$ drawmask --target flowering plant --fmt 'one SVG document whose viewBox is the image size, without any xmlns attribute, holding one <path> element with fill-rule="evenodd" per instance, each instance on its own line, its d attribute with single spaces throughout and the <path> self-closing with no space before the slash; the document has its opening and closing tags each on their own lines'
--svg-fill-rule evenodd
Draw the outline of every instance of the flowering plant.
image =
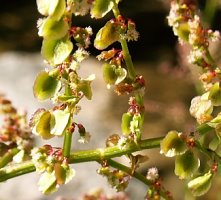
<svg viewBox="0 0 221 200">
<path fill-rule="evenodd" d="M 157 168 L 153 167 L 149 169 L 146 176 L 136 172 L 142 162 L 147 161 L 147 156 L 133 153 L 144 149 L 159 148 L 161 153 L 168 157 L 175 157 L 175 173 L 179 178 L 188 180 L 187 186 L 194 196 L 200 196 L 206 193 L 211 186 L 213 178 L 218 170 L 221 155 L 220 150 L 221 144 L 220 133 L 221 115 L 219 109 L 221 102 L 220 76 L 221 72 L 209 49 L 210 43 L 220 40 L 219 32 L 204 28 L 196 4 L 188 0 L 172 0 L 168 21 L 179 41 L 183 45 L 189 45 L 190 49 L 188 60 L 191 64 L 199 66 L 201 70 L 200 79 L 203 85 L 204 93 L 191 100 L 190 113 L 196 120 L 196 126 L 193 132 L 185 133 L 173 130 L 168 132 L 165 137 L 145 139 L 142 138 L 145 108 L 144 103 L 145 81 L 142 75 L 137 76 L 127 44 L 131 41 L 137 41 L 139 36 L 134 22 L 122 15 L 119 9 L 120 0 L 36 0 L 39 13 L 43 16 L 37 23 L 39 36 L 43 38 L 41 52 L 47 68 L 39 73 L 35 80 L 33 88 L 35 97 L 41 101 L 50 99 L 53 106 L 49 109 L 41 108 L 36 111 L 27 124 L 26 114 L 18 112 L 4 96 L 0 96 L 0 110 L 6 117 L 0 133 L 1 154 L 0 163 L 0 181 L 4 181 L 17 176 L 35 171 L 41 175 L 38 183 L 40 191 L 45 194 L 50 194 L 59 189 L 59 187 L 69 182 L 76 173 L 70 164 L 91 161 L 97 161 L 101 166 L 96 172 L 106 177 L 111 186 L 118 191 L 124 191 L 133 177 L 147 185 L 147 191 L 144 199 L 173 199 L 172 195 L 162 184 Z M 95 77 L 94 73 L 85 78 L 80 76 L 79 71 L 82 62 L 89 57 L 88 47 L 92 44 L 101 52 L 96 58 L 103 63 L 102 69 L 104 81 L 108 89 L 114 89 L 117 95 L 129 95 L 129 109 L 122 115 L 121 126 L 122 134 L 114 134 L 107 139 L 105 148 L 80 151 L 72 151 L 73 133 L 78 134 L 78 142 L 83 143 L 89 142 L 91 135 L 83 124 L 76 121 L 76 115 L 82 110 L 78 103 L 84 98 L 90 100 L 94 97 L 91 85 Z M 94 41 L 90 40 L 93 32 L 91 27 L 82 27 L 76 26 L 72 16 L 84 16 L 89 14 L 92 19 L 104 18 L 109 12 L 113 12 L 113 18 L 107 21 L 103 27 L 97 32 Z M 63 147 L 54 147 L 48 144 L 41 147 L 35 147 L 33 134 L 47 141 L 54 137 L 60 137 L 63 141 Z M 123 155 L 128 158 L 130 166 L 126 166 L 112 159 Z M 206 166 L 201 170 L 201 154 L 206 155 Z M 120 43 L 121 49 L 114 48 L 115 43 Z M 101 193 L 95 195 L 100 196 Z"/>
</svg>

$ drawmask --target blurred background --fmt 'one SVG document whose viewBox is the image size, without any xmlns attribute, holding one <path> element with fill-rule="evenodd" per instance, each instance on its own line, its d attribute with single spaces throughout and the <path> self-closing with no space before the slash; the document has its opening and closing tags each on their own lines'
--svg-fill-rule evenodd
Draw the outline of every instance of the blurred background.
<svg viewBox="0 0 221 200">
<path fill-rule="evenodd" d="M 189 132 L 194 129 L 194 121 L 190 116 L 188 111 L 191 99 L 197 94 L 194 84 L 197 80 L 191 74 L 185 57 L 188 53 L 188 49 L 177 44 L 177 39 L 173 34 L 170 27 L 168 27 L 166 17 L 169 11 L 169 0 L 124 0 L 120 5 L 123 15 L 134 20 L 140 35 L 138 42 L 129 43 L 130 51 L 138 73 L 143 75 L 147 84 L 147 89 L 145 97 L 146 112 L 143 138 L 157 137 L 164 135 L 170 130 Z M 37 10 L 35 1 L 23 0 L 1 0 L 0 15 L 0 91 L 13 101 L 15 106 L 28 112 L 29 116 L 39 107 L 50 107 L 50 102 L 39 102 L 33 97 L 32 86 L 38 72 L 45 67 L 40 53 L 41 41 L 37 34 L 36 21 L 40 16 Z M 128 96 L 119 97 L 111 91 L 107 89 L 102 79 L 101 64 L 96 61 L 95 57 L 99 52 L 91 46 L 90 50 L 92 55 L 88 60 L 83 62 L 81 70 L 84 77 L 91 73 L 95 73 L 97 77 L 93 84 L 93 100 L 81 102 L 82 110 L 77 117 L 78 121 L 84 124 L 86 128 L 92 135 L 92 139 L 89 145 L 80 145 L 74 142 L 74 149 L 85 149 L 105 146 L 105 138 L 114 133 L 120 133 L 120 121 L 122 113 L 127 110 Z M 106 179 L 96 174 L 96 169 L 100 167 L 96 163 L 72 165 L 76 171 L 76 176 L 69 184 L 64 186 L 51 196 L 44 196 L 38 190 L 37 183 L 39 176 L 35 173 L 16 178 L 0 184 L 0 200 L 11 200 L 15 198 L 19 200 L 35 200 L 80 199 L 84 193 L 97 188 L 103 188 L 106 193 L 111 194 L 116 193 L 106 184 Z M 144 175 L 148 168 L 153 166 L 158 168 L 164 184 L 172 193 L 175 199 L 181 200 L 185 199 L 189 200 L 193 199 L 188 193 L 179 179 L 174 174 L 174 160 L 160 155 L 158 149 L 143 152 L 149 157 L 148 162 L 142 165 L 140 170 Z M 207 26 L 221 30 L 221 12 L 219 0 L 201 0 L 198 5 L 202 10 L 202 16 L 205 20 Z M 145 194 L 147 187 L 133 179 L 126 192 L 131 200 L 142 200 Z M 106 19 L 93 21 L 88 17 L 76 17 L 74 21 L 75 25 L 84 26 L 91 26 L 95 32 L 104 24 Z M 221 199 L 221 193 L 216 189 L 221 187 L 221 181 L 217 180 L 208 195 L 197 199 Z M 215 10 L 208 11 L 207 5 L 216 2 Z M 53 140 L 53 146 L 61 145 L 60 140 Z M 37 145 L 44 145 L 45 141 L 37 140 Z M 214 47 L 216 53 L 220 45 Z M 216 54 L 218 62 L 221 54 Z"/>
</svg>

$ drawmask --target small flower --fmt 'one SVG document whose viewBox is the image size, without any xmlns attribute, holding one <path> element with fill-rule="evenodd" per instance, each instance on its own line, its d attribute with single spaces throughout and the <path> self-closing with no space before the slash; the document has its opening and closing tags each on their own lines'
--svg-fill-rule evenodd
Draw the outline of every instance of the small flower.
<svg viewBox="0 0 221 200">
<path fill-rule="evenodd" d="M 159 177 L 158 169 L 155 167 L 151 167 L 153 168 L 149 168 L 146 176 L 147 179 L 153 182 L 157 180 Z"/>
<path fill-rule="evenodd" d="M 205 49 L 201 48 L 196 48 L 198 49 L 194 49 L 192 50 L 187 58 L 189 63 L 194 64 L 196 64 L 202 62 L 202 61 L 204 58 L 205 53 Z"/>
<path fill-rule="evenodd" d="M 70 7 L 73 14 L 77 16 L 79 15 L 82 16 L 86 15 L 89 11 L 91 7 L 91 2 L 87 0 L 68 0 L 67 3 L 69 7 Z"/>
<path fill-rule="evenodd" d="M 89 55 L 89 52 L 87 51 L 82 48 L 78 48 L 73 55 L 74 59 L 75 57 L 76 62 L 80 63 L 81 62 L 86 59 Z"/>
<path fill-rule="evenodd" d="M 218 31 L 213 31 L 209 29 L 207 32 L 208 33 L 208 37 L 210 38 L 212 42 L 216 42 L 216 41 L 220 40 L 220 32 Z"/>
</svg>

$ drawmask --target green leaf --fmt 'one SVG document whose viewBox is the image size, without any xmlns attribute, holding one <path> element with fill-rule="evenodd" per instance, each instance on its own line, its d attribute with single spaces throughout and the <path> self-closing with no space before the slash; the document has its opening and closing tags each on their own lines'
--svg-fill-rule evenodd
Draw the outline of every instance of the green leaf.
<svg viewBox="0 0 221 200">
<path fill-rule="evenodd" d="M 46 111 L 42 113 L 39 119 L 37 124 L 34 127 L 32 131 L 35 134 L 40 136 L 44 139 L 49 139 L 55 136 L 51 134 L 51 127 L 55 126 L 54 125 L 54 118 L 49 111 Z"/>
<path fill-rule="evenodd" d="M 110 21 L 109 21 L 104 25 L 105 26 L 101 28 L 96 35 L 96 37 L 94 41 L 94 45 L 96 49 L 102 50 L 106 48 L 110 45 L 119 40 L 120 40 L 120 28 L 118 24 L 117 23 L 113 23 Z"/>
<path fill-rule="evenodd" d="M 161 147 L 161 153 L 168 157 L 172 157 L 174 156 L 184 154 L 187 149 L 186 143 L 182 133 L 178 133 L 177 131 L 170 131 L 162 141 L 160 145 Z"/>
<path fill-rule="evenodd" d="M 45 16 L 50 16 L 57 20 L 61 20 L 60 19 L 63 15 L 65 11 L 66 6 L 65 1 L 66 0 L 37 0 L 37 5 L 39 13 L 40 13 Z"/>
<path fill-rule="evenodd" d="M 56 40 L 50 40 L 52 39 L 47 40 L 43 40 L 43 42 L 41 52 L 44 58 L 52 65 L 58 65 L 62 63 L 70 54 L 73 49 L 73 45 L 71 41 L 67 39 L 63 38 L 64 39 Z"/>
<path fill-rule="evenodd" d="M 211 186 L 212 178 L 212 174 L 213 173 L 209 172 L 192 180 L 188 183 L 188 187 L 194 196 L 201 196 L 207 193 Z"/>
<path fill-rule="evenodd" d="M 41 176 L 38 183 L 39 187 L 39 190 L 44 194 L 50 194 L 56 191 L 57 189 L 56 184 L 57 186 L 56 180 L 55 173 L 54 171 L 52 172 L 44 172 Z"/>
<path fill-rule="evenodd" d="M 95 0 L 93 3 L 91 11 L 91 14 L 92 18 L 101 18 L 103 17 L 113 8 L 114 4 L 113 0 Z"/>
<path fill-rule="evenodd" d="M 221 91 L 220 86 L 218 81 L 217 83 L 216 83 L 210 88 L 209 97 L 209 98 L 212 102 L 214 106 L 220 106 L 221 104 Z"/>
<path fill-rule="evenodd" d="M 133 118 L 132 114 L 130 113 L 124 113 L 122 117 L 121 128 L 123 134 L 125 135 L 129 135 L 131 132 L 130 128 L 130 124 Z"/>
<path fill-rule="evenodd" d="M 61 136 L 64 133 L 67 126 L 70 120 L 70 113 L 67 112 L 63 110 L 57 110 L 53 111 L 54 122 L 54 126 L 51 129 L 50 133 L 53 135 Z"/>
<path fill-rule="evenodd" d="M 199 160 L 190 149 L 183 154 L 176 157 L 175 162 L 175 173 L 180 179 L 184 179 L 191 178 L 195 173 L 199 167 L 200 166 L 200 162 Z"/>
<path fill-rule="evenodd" d="M 37 76 L 35 82 L 34 81 L 33 91 L 36 98 L 40 100 L 44 100 L 52 97 L 59 91 L 61 87 L 61 83 L 55 78 L 51 76 L 46 72 L 45 71 L 41 71 Z"/>
<path fill-rule="evenodd" d="M 48 18 L 42 19 L 39 21 L 38 22 L 38 29 L 39 27 L 38 35 L 44 37 L 44 39 L 57 40 L 63 38 L 68 32 L 69 27 L 67 22 L 62 18 L 58 21 L 51 17 L 46 17 Z"/>
</svg>

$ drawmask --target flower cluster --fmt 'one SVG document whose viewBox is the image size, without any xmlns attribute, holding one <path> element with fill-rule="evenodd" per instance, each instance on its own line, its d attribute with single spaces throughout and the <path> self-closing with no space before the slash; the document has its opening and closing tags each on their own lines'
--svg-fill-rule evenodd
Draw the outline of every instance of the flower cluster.
<svg viewBox="0 0 221 200">
<path fill-rule="evenodd" d="M 64 184 L 70 181 L 74 175 L 74 170 L 69 167 L 67 159 L 62 155 L 62 150 L 59 148 L 54 148 L 49 145 L 44 145 L 43 147 L 39 148 L 34 148 L 32 151 L 32 159 L 35 165 L 37 172 L 41 173 L 41 177 L 38 183 L 40 192 L 41 191 L 45 194 L 49 194 L 55 191 L 59 188 L 59 186 Z"/>
<path fill-rule="evenodd" d="M 131 176 L 124 172 L 120 170 L 113 170 L 109 168 L 111 167 L 106 166 L 105 167 L 101 167 L 101 168 L 97 170 L 97 173 L 101 174 L 101 175 L 106 177 L 108 181 L 109 184 L 119 192 L 120 191 L 124 191 L 128 185 L 131 178 Z"/>
<path fill-rule="evenodd" d="M 30 158 L 30 152 L 33 147 L 34 143 L 34 139 L 31 131 L 28 125 L 27 120 L 27 113 L 25 112 L 20 112 L 12 105 L 11 101 L 6 98 L 2 95 L 1 97 L 0 95 L 0 112 L 3 116 L 4 120 L 2 125 L 0 129 L 0 143 L 1 157 L 2 157 L 8 153 L 13 152 L 11 158 L 9 158 L 8 162 L 11 162 L 12 160 L 16 162 L 21 162 Z"/>
<path fill-rule="evenodd" d="M 185 43 L 185 42 L 189 43 L 192 47 L 192 49 L 188 58 L 189 62 L 200 66 L 204 68 L 214 68 L 214 64 L 213 60 L 209 59 L 209 53 L 208 49 L 210 41 L 214 42 L 220 39 L 220 33 L 217 31 L 213 31 L 210 29 L 204 29 L 201 22 L 200 18 L 197 14 L 196 7 L 194 4 L 184 0 L 185 1 L 172 1 L 171 5 L 171 9 L 168 17 L 168 21 L 169 25 L 173 27 L 174 34 L 178 36 L 181 43 Z"/>
</svg>

